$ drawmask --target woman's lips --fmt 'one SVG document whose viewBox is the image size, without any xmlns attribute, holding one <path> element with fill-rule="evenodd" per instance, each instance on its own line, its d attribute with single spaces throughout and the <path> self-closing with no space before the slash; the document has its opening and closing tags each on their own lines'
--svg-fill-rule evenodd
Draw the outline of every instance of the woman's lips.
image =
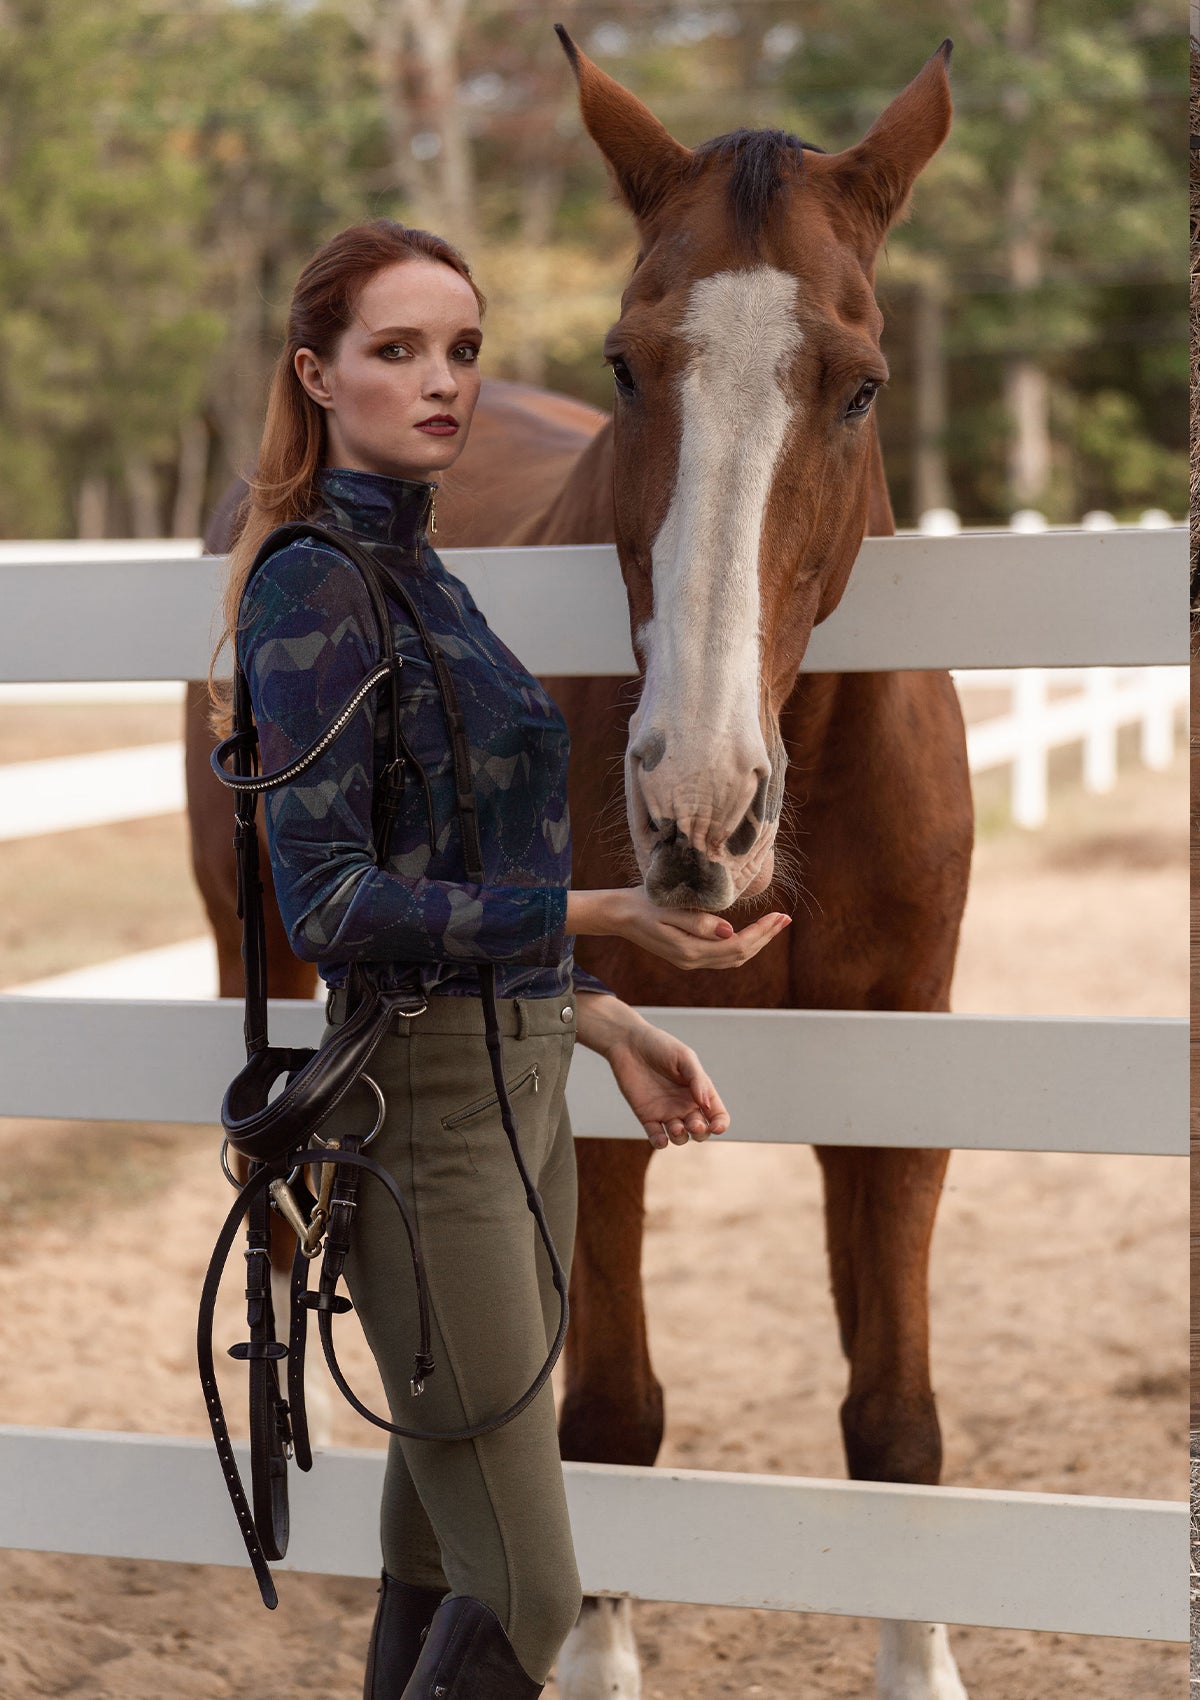
<svg viewBox="0 0 1200 1700">
<path fill-rule="evenodd" d="M 434 417 L 418 424 L 415 428 L 427 434 L 438 436 L 451 436 L 457 433 L 458 425 L 452 418 Z"/>
</svg>

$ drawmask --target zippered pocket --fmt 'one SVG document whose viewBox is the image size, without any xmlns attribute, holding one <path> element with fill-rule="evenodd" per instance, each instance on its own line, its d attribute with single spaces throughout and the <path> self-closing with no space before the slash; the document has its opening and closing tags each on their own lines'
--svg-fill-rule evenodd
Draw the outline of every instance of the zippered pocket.
<svg viewBox="0 0 1200 1700">
<path fill-rule="evenodd" d="M 447 1130 L 453 1130 L 481 1114 L 498 1103 L 498 1094 L 494 1092 L 480 1098 L 461 1109 L 441 1119 L 441 1125 Z M 531 1084 L 535 1095 L 540 1089 L 538 1064 L 534 1064 L 520 1074 L 505 1082 L 510 1098 L 514 1097 Z"/>
</svg>

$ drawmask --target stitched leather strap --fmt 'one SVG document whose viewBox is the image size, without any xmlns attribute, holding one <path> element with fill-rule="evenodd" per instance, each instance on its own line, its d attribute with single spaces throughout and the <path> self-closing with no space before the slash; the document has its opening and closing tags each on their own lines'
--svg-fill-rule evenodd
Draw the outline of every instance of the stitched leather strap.
<svg viewBox="0 0 1200 1700">
<path fill-rule="evenodd" d="M 278 1602 L 267 1559 L 283 1553 L 269 1551 L 279 1546 L 280 1529 L 266 1516 L 261 1523 L 251 1511 L 232 1448 L 216 1378 L 212 1339 L 214 1313 L 221 1277 L 239 1227 L 249 1211 L 252 1216 L 257 1202 L 265 1198 L 271 1181 L 287 1173 L 286 1165 L 259 1165 L 236 1196 L 218 1236 L 203 1282 L 197 1324 L 197 1357 L 206 1406 L 220 1465 L 264 1604 L 272 1610 Z M 419 1245 L 405 1198 L 390 1173 L 363 1152 L 339 1152 L 339 1169 L 344 1167 L 366 1170 L 382 1184 L 398 1210 L 412 1250 L 419 1294 L 426 1289 Z M 305 1165 L 327 1161 L 330 1153 L 323 1148 L 309 1148 L 295 1154 L 295 1163 Z M 256 1437 L 252 1418 L 252 1480 L 255 1468 Z M 266 1263 L 266 1256 L 257 1252 L 248 1261 Z M 273 1336 L 273 1322 L 264 1314 L 264 1327 Z M 293 1310 L 295 1306 L 296 1275 L 293 1271 Z M 286 1487 L 282 1499 L 286 1519 Z M 267 1302 L 269 1306 L 269 1277 L 267 1273 Z M 281 1534 L 286 1546 L 286 1523 Z M 261 1435 L 256 1444 L 263 1451 Z M 273 1371 L 275 1362 L 265 1359 Z M 350 1301 L 339 1301 L 347 1309 Z M 264 1361 L 252 1356 L 250 1362 Z"/>
</svg>

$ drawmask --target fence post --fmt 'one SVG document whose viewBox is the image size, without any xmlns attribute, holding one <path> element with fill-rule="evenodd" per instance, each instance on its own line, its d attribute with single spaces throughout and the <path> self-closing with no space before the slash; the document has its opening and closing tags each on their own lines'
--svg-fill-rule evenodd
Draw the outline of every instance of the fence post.
<svg viewBox="0 0 1200 1700">
<path fill-rule="evenodd" d="M 1046 822 L 1048 753 L 1042 737 L 1041 726 L 1047 699 L 1046 673 L 1040 669 L 1023 668 L 1014 671 L 1013 690 L 1013 717 L 1015 724 L 1015 752 L 1013 764 L 1011 804 L 1014 823 L 1035 830 Z"/>
<path fill-rule="evenodd" d="M 1085 691 L 1089 706 L 1089 725 L 1084 739 L 1083 780 L 1085 789 L 1094 793 L 1107 793 L 1115 788 L 1117 775 L 1117 731 L 1118 709 L 1115 672 L 1110 666 L 1087 669 Z"/>
<path fill-rule="evenodd" d="M 1145 704 L 1141 721 L 1140 744 L 1141 761 L 1146 767 L 1160 771 L 1170 768 L 1174 752 L 1174 729 L 1175 707 L 1171 691 L 1171 675 L 1169 669 L 1159 666 L 1146 668 L 1144 672 Z"/>
</svg>

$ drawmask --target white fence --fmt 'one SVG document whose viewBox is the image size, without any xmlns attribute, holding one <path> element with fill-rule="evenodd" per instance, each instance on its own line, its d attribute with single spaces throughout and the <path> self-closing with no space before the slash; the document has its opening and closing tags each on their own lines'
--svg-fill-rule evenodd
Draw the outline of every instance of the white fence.
<svg viewBox="0 0 1200 1700">
<path fill-rule="evenodd" d="M 1050 752 L 1065 745 L 1082 744 L 1084 788 L 1103 794 L 1116 784 L 1119 731 L 1130 724 L 1140 726 L 1140 757 L 1144 767 L 1166 770 L 1173 759 L 1176 721 L 1189 702 L 1190 679 L 1186 667 L 1119 670 L 1114 668 L 954 671 L 968 713 L 967 746 L 971 774 L 1011 766 L 1011 813 L 1017 825 L 1040 828 L 1048 815 Z M 0 841 L 180 811 L 185 807 L 183 743 L 175 741 L 0 766 Z M 974 722 L 969 712 L 974 691 L 1002 689 L 1012 695 L 1009 713 Z"/>
<path fill-rule="evenodd" d="M 1155 1502 L 569 1465 L 568 1489 L 584 1588 L 661 1599 L 1178 1640 L 1186 1638 L 1186 1506 Z M 741 1134 L 795 1142 L 1185 1154 L 1188 1038 L 1184 1021 L 1023 1019 L 835 1012 L 662 1010 L 657 1018 L 704 1051 Z M 1180 530 L 1136 534 L 980 535 L 868 541 L 841 609 L 815 636 L 805 666 L 819 671 L 931 666 L 1166 666 L 1187 662 L 1186 535 Z M 225 1564 L 241 1562 L 240 1542 L 211 1449 L 199 1440 L 0 1428 L 0 1545 Z M 228 1002 L 174 1005 L 34 999 L 0 996 L 0 1115 L 207 1122 L 240 1056 L 240 1008 Z M 206 665 L 218 567 L 209 562 L 42 563 L 36 570 L 0 560 L 0 677 L 14 681 L 196 677 Z M 536 671 L 619 674 L 632 670 L 624 598 L 611 549 L 447 552 L 494 626 Z M 298 1535 L 284 1568 L 376 1574 L 374 1527 L 382 1454 L 332 1450 L 296 1488 Z M 579 1134 L 635 1136 L 605 1070 L 584 1052 L 571 1076 L 570 1113 Z M 309 1005 L 279 1004 L 273 1019 L 284 1042 L 310 1033 L 320 1014 Z"/>
<path fill-rule="evenodd" d="M 954 676 L 967 713 L 968 764 L 972 774 L 1010 766 L 1011 816 L 1026 829 L 1042 827 L 1048 814 L 1050 751 L 1068 745 L 1082 743 L 1084 788 L 1102 794 L 1116 786 L 1119 730 L 1134 723 L 1140 727 L 1140 756 L 1143 766 L 1164 771 L 1173 759 L 1176 721 L 1189 702 L 1190 678 L 1187 668 L 955 670 Z M 0 841 L 181 811 L 185 808 L 183 743 L 171 741 L 0 766 Z M 970 714 L 972 698 L 979 689 L 1010 694 L 1010 712 L 978 722 Z M 10 686 L 10 700 L 36 701 L 36 686 Z M 6 699 L 0 687 L 0 712 Z"/>
<path fill-rule="evenodd" d="M 1010 766 L 1011 813 L 1017 825 L 1041 828 L 1048 814 L 1050 752 L 1067 745 L 1082 744 L 1084 788 L 1102 794 L 1116 785 L 1119 731 L 1133 724 L 1140 726 L 1140 758 L 1144 767 L 1166 770 L 1173 759 L 1176 721 L 1189 702 L 1190 678 L 1185 667 L 1110 668 L 955 670 L 954 676 L 967 713 L 968 764 L 972 775 Z M 177 739 L 158 743 L 0 766 L 0 841 L 181 811 L 185 808 L 183 744 Z M 1009 693 L 1009 712 L 981 721 L 971 719 L 971 698 L 979 690 Z M 9 687 L 13 693 L 36 690 L 29 685 Z"/>
<path fill-rule="evenodd" d="M 1126 671 L 1109 667 L 1081 669 L 954 670 L 955 681 L 968 706 L 973 690 L 1002 688 L 1012 694 L 1009 713 L 973 723 L 968 715 L 967 742 L 969 767 L 973 774 L 1011 765 L 1011 811 L 1015 823 L 1031 829 L 1044 825 L 1048 810 L 1050 751 L 1078 743 L 1083 747 L 1082 778 L 1087 791 L 1108 793 L 1116 785 L 1119 730 L 1137 724 L 1141 764 L 1155 770 L 1166 770 L 1173 759 L 1176 721 L 1189 703 L 1190 679 L 1186 667 L 1155 667 Z"/>
</svg>

